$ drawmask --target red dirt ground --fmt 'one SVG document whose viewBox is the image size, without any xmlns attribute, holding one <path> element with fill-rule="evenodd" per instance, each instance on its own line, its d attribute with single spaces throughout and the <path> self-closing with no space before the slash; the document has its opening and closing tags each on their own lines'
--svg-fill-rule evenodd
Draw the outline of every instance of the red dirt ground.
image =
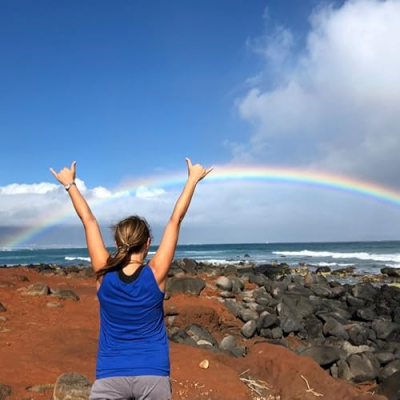
<svg viewBox="0 0 400 400">
<path fill-rule="evenodd" d="M 11 386 L 14 394 L 8 399 L 51 399 L 51 389 L 41 393 L 27 392 L 26 387 L 42 384 L 53 384 L 63 372 L 79 372 L 94 381 L 98 328 L 98 304 L 93 279 L 81 279 L 56 276 L 47 276 L 26 268 L 2 268 L 0 272 L 0 301 L 8 311 L 0 313 L 0 317 L 6 317 L 8 321 L 0 322 L 0 383 Z M 265 344 L 255 344 L 256 340 L 247 341 L 238 339 L 240 344 L 249 347 L 249 353 L 246 357 L 239 359 L 193 347 L 171 343 L 171 374 L 173 385 L 173 399 L 244 400 L 256 399 L 305 400 L 318 398 L 321 393 L 324 400 L 382 400 L 386 398 L 368 394 L 345 382 L 332 378 L 310 358 L 300 357 L 280 346 Z M 174 296 L 165 303 L 165 307 L 176 307 L 179 313 L 173 324 L 183 328 L 192 323 L 198 323 L 207 327 L 218 340 L 243 324 L 234 317 L 215 299 L 212 287 L 208 287 L 199 297 L 180 295 Z M 38 282 L 44 282 L 52 288 L 73 289 L 79 296 L 81 301 L 59 300 L 50 296 L 42 297 L 23 296 L 17 289 Z M 238 378 L 244 378 L 266 387 L 260 397 Z M 53 300 L 63 304 L 63 308 L 50 308 L 45 305 Z M 12 277 L 16 274 L 26 275 L 30 282 L 17 281 Z M 199 363 L 206 358 L 210 363 L 209 369 L 200 369 Z M 214 281 L 217 277 L 207 278 L 208 283 Z M 16 286 L 6 286 L 10 282 Z"/>
</svg>

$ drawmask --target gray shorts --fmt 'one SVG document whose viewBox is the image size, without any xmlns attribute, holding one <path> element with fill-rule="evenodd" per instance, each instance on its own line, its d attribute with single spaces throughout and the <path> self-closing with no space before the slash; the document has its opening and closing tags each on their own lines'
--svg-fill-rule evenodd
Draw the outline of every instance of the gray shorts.
<svg viewBox="0 0 400 400">
<path fill-rule="evenodd" d="M 126 377 L 114 377 L 99 379 L 95 381 L 92 387 L 89 400 L 171 400 L 172 390 L 169 376 L 128 376 Z"/>
</svg>

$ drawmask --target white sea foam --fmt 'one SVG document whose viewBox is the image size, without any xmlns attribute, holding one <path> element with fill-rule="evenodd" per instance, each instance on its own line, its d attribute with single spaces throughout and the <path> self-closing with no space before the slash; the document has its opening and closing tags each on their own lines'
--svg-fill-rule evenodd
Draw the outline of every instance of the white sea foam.
<svg viewBox="0 0 400 400">
<path fill-rule="evenodd" d="M 400 264 L 385 264 L 385 266 L 393 268 L 400 268 Z"/>
<path fill-rule="evenodd" d="M 350 263 L 345 263 L 327 262 L 318 262 L 320 263 L 316 263 L 316 265 L 321 266 L 326 266 L 330 267 L 333 266 L 337 266 L 344 267 L 350 266 L 354 265 Z"/>
<path fill-rule="evenodd" d="M 70 261 L 76 261 L 74 260 L 85 261 L 90 262 L 90 257 L 73 257 L 67 256 L 66 255 L 65 260 Z"/>
<path fill-rule="evenodd" d="M 248 263 L 249 261 L 236 260 L 214 259 L 197 259 L 196 262 L 202 262 L 210 264 L 216 264 L 220 265 L 223 264 L 225 265 L 230 264 L 234 265 L 240 263 L 238 262 Z"/>
<path fill-rule="evenodd" d="M 224 250 L 206 250 L 208 251 L 203 250 L 199 251 L 191 250 L 186 250 L 181 252 L 184 254 L 206 254 L 204 255 L 215 254 L 227 252 Z"/>
<path fill-rule="evenodd" d="M 40 265 L 40 263 L 33 263 L 29 264 L 19 263 L 13 263 L 9 264 L 3 264 L 7 267 L 15 267 L 16 265 L 21 266 L 36 265 Z"/>
<path fill-rule="evenodd" d="M 386 262 L 396 262 L 400 263 L 400 253 L 386 254 L 373 254 L 365 252 L 345 253 L 341 253 L 322 251 L 315 251 L 303 250 L 301 251 L 277 251 L 272 253 L 274 254 L 293 257 L 303 256 L 301 257 L 317 257 L 321 258 L 326 257 L 330 257 L 334 259 L 348 259 L 352 258 L 356 259 L 365 260 L 379 261 Z"/>
<path fill-rule="evenodd" d="M 31 247 L 4 247 L 0 249 L 1 252 L 7 252 L 24 251 L 34 251 L 35 249 Z"/>
</svg>

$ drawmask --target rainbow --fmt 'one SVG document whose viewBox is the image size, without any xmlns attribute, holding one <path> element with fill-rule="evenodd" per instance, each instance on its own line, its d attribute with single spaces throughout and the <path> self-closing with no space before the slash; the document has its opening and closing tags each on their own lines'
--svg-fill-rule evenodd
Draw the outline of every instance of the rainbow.
<svg viewBox="0 0 400 400">
<path fill-rule="evenodd" d="M 269 182 L 283 183 L 297 185 L 302 185 L 343 192 L 395 206 L 400 206 L 400 191 L 389 188 L 378 184 L 341 175 L 337 175 L 325 172 L 302 169 L 277 168 L 261 166 L 255 167 L 221 166 L 215 168 L 205 180 L 203 184 L 211 184 L 217 182 L 242 181 Z M 103 206 L 121 198 L 121 193 L 126 196 L 134 196 L 138 189 L 142 187 L 167 189 L 183 185 L 186 180 L 186 172 L 167 175 L 149 176 L 133 181 L 126 182 L 112 191 L 120 194 L 118 195 L 94 200 L 90 202 L 90 206 Z M 70 204 L 66 204 L 63 208 L 52 211 L 45 219 L 38 221 L 36 225 L 19 233 L 8 241 L 4 247 L 21 247 L 37 236 L 57 226 L 74 214 Z"/>
</svg>

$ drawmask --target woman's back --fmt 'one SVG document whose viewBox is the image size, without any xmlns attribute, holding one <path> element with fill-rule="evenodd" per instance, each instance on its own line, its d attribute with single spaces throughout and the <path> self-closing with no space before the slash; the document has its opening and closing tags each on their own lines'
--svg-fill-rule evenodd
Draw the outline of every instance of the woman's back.
<svg viewBox="0 0 400 400">
<path fill-rule="evenodd" d="M 98 294 L 100 305 L 100 330 L 97 369 L 97 378 L 126 375 L 158 375 L 165 376 L 169 374 L 168 343 L 164 321 L 163 308 L 164 293 L 160 290 L 151 268 L 147 264 L 133 280 L 124 274 L 122 270 L 109 272 L 104 275 Z"/>
</svg>

